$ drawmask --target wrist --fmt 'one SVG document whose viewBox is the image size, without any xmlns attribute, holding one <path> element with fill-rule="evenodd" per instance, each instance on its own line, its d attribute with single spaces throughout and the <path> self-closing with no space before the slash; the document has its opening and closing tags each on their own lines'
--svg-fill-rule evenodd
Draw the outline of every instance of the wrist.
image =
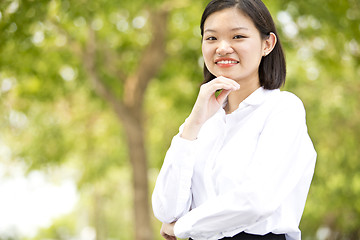
<svg viewBox="0 0 360 240">
<path fill-rule="evenodd" d="M 199 132 L 203 124 L 199 122 L 195 121 L 192 121 L 191 118 L 188 118 L 185 123 L 184 126 L 182 133 L 179 135 L 183 138 L 189 140 L 196 140 Z"/>
</svg>

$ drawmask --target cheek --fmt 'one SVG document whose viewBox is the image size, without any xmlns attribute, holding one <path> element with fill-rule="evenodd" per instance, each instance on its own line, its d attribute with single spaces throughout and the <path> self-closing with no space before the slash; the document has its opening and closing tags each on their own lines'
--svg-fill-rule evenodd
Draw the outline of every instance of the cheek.
<svg viewBox="0 0 360 240">
<path fill-rule="evenodd" d="M 202 47 L 202 52 L 204 60 L 206 64 L 207 65 L 213 61 L 213 51 L 210 47 L 205 44 L 203 44 Z"/>
<path fill-rule="evenodd" d="M 262 57 L 262 53 L 261 46 L 258 44 L 256 44 L 251 42 L 249 43 L 245 45 L 245 44 L 237 48 L 237 51 L 239 55 L 241 58 L 245 58 L 251 61 L 251 59 L 255 61 Z"/>
</svg>

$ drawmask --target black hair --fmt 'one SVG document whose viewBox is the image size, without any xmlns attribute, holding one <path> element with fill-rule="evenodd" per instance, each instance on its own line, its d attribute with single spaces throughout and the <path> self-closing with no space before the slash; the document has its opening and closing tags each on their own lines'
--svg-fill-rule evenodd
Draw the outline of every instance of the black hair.
<svg viewBox="0 0 360 240">
<path fill-rule="evenodd" d="M 200 27 L 202 37 L 204 32 L 204 24 L 207 18 L 213 13 L 228 8 L 237 8 L 250 18 L 260 33 L 263 40 L 269 37 L 271 32 L 275 34 L 277 38 L 276 44 L 273 50 L 268 55 L 263 57 L 259 66 L 259 73 L 260 85 L 267 89 L 277 89 L 284 85 L 286 76 L 286 68 L 285 57 L 275 25 L 271 15 L 267 8 L 261 0 L 212 0 L 206 7 L 202 15 Z M 216 78 L 207 68 L 204 63 L 204 83 L 208 82 L 215 78 Z"/>
</svg>

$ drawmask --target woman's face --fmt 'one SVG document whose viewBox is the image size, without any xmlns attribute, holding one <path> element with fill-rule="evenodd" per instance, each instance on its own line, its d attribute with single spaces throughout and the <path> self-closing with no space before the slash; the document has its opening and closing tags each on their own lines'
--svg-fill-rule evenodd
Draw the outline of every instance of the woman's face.
<svg viewBox="0 0 360 240">
<path fill-rule="evenodd" d="M 255 81 L 257 85 L 259 82 L 258 69 L 262 58 L 266 52 L 265 45 L 265 40 L 261 39 L 260 34 L 251 19 L 236 8 L 229 8 L 211 14 L 205 21 L 204 26 L 204 31 L 202 45 L 202 51 L 205 63 L 210 72 L 217 77 L 222 76 L 235 80 L 240 84 L 246 81 Z"/>
</svg>

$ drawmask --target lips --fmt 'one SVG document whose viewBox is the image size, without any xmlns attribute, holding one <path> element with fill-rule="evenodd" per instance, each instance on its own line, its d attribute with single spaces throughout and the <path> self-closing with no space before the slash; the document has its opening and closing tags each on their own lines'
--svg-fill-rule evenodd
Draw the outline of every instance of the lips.
<svg viewBox="0 0 360 240">
<path fill-rule="evenodd" d="M 229 58 L 219 58 L 215 60 L 215 64 L 221 67 L 230 67 L 235 65 L 239 63 L 240 62 L 235 59 Z"/>
</svg>

